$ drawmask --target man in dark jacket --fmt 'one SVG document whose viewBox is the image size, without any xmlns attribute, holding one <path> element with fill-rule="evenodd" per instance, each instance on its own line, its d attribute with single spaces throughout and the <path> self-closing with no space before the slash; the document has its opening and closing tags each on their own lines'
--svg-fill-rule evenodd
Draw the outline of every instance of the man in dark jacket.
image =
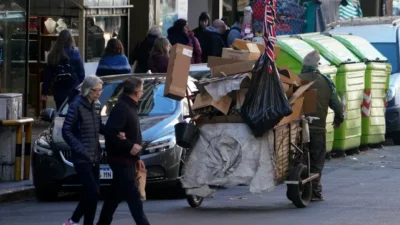
<svg viewBox="0 0 400 225">
<path fill-rule="evenodd" d="M 198 23 L 199 21 L 199 26 L 193 30 L 195 37 L 200 40 L 199 41 L 202 47 L 203 47 L 204 42 L 203 44 L 201 40 L 199 39 L 201 39 L 203 35 L 206 30 L 205 30 L 207 26 L 209 26 L 210 21 L 210 17 L 208 13 L 203 11 L 199 17 Z"/>
<path fill-rule="evenodd" d="M 112 221 L 112 217 L 120 202 L 124 200 L 127 201 L 131 214 L 137 225 L 148 225 L 149 223 L 144 213 L 139 191 L 135 184 L 136 172 L 135 164 L 140 160 L 139 153 L 141 150 L 142 139 L 139 119 L 138 114 L 138 103 L 143 94 L 143 80 L 133 77 L 124 81 L 123 94 L 112 110 L 106 125 L 109 135 L 105 136 L 106 149 L 109 157 L 109 163 L 113 173 L 112 192 L 105 201 L 99 220 L 98 225 L 110 225 Z M 122 141 L 118 136 L 119 132 L 124 132 L 126 139 Z"/>
<path fill-rule="evenodd" d="M 309 144 L 310 153 L 311 173 L 317 173 L 321 176 L 312 182 L 313 191 L 312 196 L 312 201 L 323 201 L 321 181 L 320 181 L 325 160 L 326 154 L 326 120 L 328 112 L 328 107 L 332 109 L 335 113 L 334 126 L 336 130 L 344 120 L 344 116 L 343 107 L 336 92 L 336 88 L 332 81 L 328 76 L 321 74 L 318 70 L 318 65 L 320 58 L 318 51 L 313 51 L 306 56 L 303 61 L 303 67 L 302 72 L 299 76 L 302 80 L 309 81 L 316 81 L 309 89 L 317 89 L 317 103 L 315 116 L 320 119 L 312 122 L 309 127 L 310 129 L 310 146 Z"/>
<path fill-rule="evenodd" d="M 222 34 L 226 31 L 226 27 L 225 23 L 221 20 L 218 19 L 213 22 L 213 25 L 206 28 L 205 38 L 207 39 L 206 44 L 203 49 L 203 62 L 207 62 L 209 56 L 214 56 L 221 57 L 222 55 L 223 48 L 226 47 L 226 46 L 223 40 Z"/>
</svg>

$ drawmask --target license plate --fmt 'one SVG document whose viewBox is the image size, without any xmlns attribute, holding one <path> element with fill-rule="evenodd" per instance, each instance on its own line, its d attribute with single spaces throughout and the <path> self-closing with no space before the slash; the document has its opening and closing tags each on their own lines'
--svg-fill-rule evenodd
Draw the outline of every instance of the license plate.
<svg viewBox="0 0 400 225">
<path fill-rule="evenodd" d="M 108 180 L 113 178 L 113 173 L 111 169 L 108 165 L 101 165 L 100 168 L 100 179 Z"/>
</svg>

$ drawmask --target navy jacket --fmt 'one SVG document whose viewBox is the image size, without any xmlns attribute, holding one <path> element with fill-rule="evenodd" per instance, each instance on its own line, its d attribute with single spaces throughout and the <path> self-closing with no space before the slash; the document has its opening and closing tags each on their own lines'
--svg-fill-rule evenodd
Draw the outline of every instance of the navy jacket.
<svg viewBox="0 0 400 225">
<path fill-rule="evenodd" d="M 103 56 L 99 62 L 98 67 L 96 73 L 97 76 L 118 75 L 119 74 L 129 74 L 133 71 L 131 71 L 131 67 L 127 58 L 125 55 L 114 55 L 110 56 Z"/>
<path fill-rule="evenodd" d="M 87 98 L 80 95 L 79 94 L 70 105 L 63 125 L 62 132 L 63 138 L 70 147 L 72 152 L 72 163 L 90 163 L 99 162 L 101 154 L 99 143 L 100 130 L 103 135 L 105 130 L 101 121 L 101 117 L 96 111 L 95 104 L 89 102 Z"/>
<path fill-rule="evenodd" d="M 112 110 L 106 124 L 106 128 L 108 133 L 105 135 L 105 139 L 106 149 L 111 163 L 128 164 L 134 164 L 140 159 L 139 154 L 135 156 L 131 155 L 130 152 L 135 144 L 142 145 L 142 138 L 138 113 L 138 104 L 133 101 L 129 96 L 122 95 Z M 124 132 L 127 139 L 123 140 L 119 139 L 118 136 L 119 132 Z"/>
<path fill-rule="evenodd" d="M 65 48 L 65 54 L 69 55 L 70 57 L 70 64 L 73 68 L 73 72 L 77 75 L 78 79 L 72 87 L 65 90 L 61 89 L 58 88 L 53 90 L 53 94 L 57 95 L 57 93 L 62 93 L 69 92 L 73 89 L 74 89 L 81 83 L 82 83 L 85 77 L 85 72 L 83 62 L 80 55 L 79 51 L 73 48 Z M 54 79 L 55 75 L 55 71 L 56 67 L 47 64 L 45 68 L 44 75 L 44 80 L 42 88 L 42 95 L 46 95 L 47 96 L 49 92 L 50 85 Z"/>
</svg>

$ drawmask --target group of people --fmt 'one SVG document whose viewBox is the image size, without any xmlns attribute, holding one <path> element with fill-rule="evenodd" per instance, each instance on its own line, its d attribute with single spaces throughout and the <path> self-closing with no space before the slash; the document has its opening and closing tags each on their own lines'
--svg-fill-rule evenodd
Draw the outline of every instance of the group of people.
<svg viewBox="0 0 400 225">
<path fill-rule="evenodd" d="M 137 111 L 139 100 L 143 94 L 143 81 L 135 76 L 124 81 L 122 94 L 111 112 L 106 125 L 102 124 L 100 116 L 96 111 L 95 103 L 99 98 L 103 90 L 101 76 L 120 74 L 128 74 L 132 72 L 130 64 L 124 53 L 124 48 L 121 42 L 115 38 L 109 40 L 97 69 L 96 76 L 85 76 L 83 63 L 78 51 L 74 47 L 74 40 L 69 30 L 63 30 L 49 54 L 42 91 L 42 100 L 46 100 L 51 82 L 53 82 L 53 92 L 57 111 L 66 99 L 70 97 L 68 112 L 62 130 L 63 138 L 71 148 L 72 162 L 83 187 L 83 195 L 71 218 L 66 221 L 64 225 L 76 225 L 84 216 L 84 225 L 93 225 L 98 201 L 100 195 L 99 172 L 99 162 L 103 153 L 99 144 L 99 133 L 105 136 L 106 149 L 113 175 L 112 191 L 105 201 L 97 225 L 107 225 L 111 224 L 114 212 L 122 200 L 127 201 L 133 218 L 138 225 L 148 225 L 149 223 L 144 213 L 139 191 L 135 183 L 136 175 L 136 168 L 145 166 L 139 157 L 142 141 L 140 125 Z M 156 73 L 165 73 L 168 66 L 168 58 L 171 45 L 178 43 L 194 47 L 192 63 L 199 63 L 206 62 L 208 56 L 221 56 L 223 47 L 231 44 L 236 38 L 240 38 L 242 22 L 238 20 L 226 34 L 227 26 L 222 20 L 216 20 L 209 26 L 210 18 L 207 13 L 201 13 L 199 20 L 199 27 L 192 32 L 188 29 L 187 21 L 180 19 L 169 29 L 167 38 L 162 38 L 160 28 L 154 27 L 149 31 L 147 38 L 138 45 L 133 58 L 135 62 L 136 72 L 143 73 L 150 71 Z M 331 79 L 318 72 L 319 53 L 315 51 L 305 57 L 303 64 L 303 70 L 299 77 L 304 80 L 315 81 L 311 88 L 318 90 L 317 109 L 317 114 L 320 120 L 310 125 L 311 142 L 310 149 L 311 172 L 321 174 L 323 169 L 326 151 L 325 124 L 328 107 L 332 108 L 335 113 L 334 127 L 339 127 L 344 119 L 343 110 Z M 313 181 L 313 201 L 323 200 L 320 179 Z M 70 95 L 82 82 L 80 94 L 74 98 Z"/>
</svg>

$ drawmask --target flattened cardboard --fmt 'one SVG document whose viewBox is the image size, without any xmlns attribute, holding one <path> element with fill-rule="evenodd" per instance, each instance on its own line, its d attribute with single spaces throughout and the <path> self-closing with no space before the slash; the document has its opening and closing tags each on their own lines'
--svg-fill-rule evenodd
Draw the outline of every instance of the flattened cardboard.
<svg viewBox="0 0 400 225">
<path fill-rule="evenodd" d="M 220 111 L 226 115 L 228 114 L 232 100 L 233 99 L 228 96 L 226 96 L 222 97 L 219 101 L 214 101 L 211 95 L 207 94 L 198 94 L 196 97 L 196 98 L 192 107 L 193 110 L 200 109 L 205 107 L 212 106 Z"/>
<path fill-rule="evenodd" d="M 166 80 L 164 92 L 164 96 L 176 100 L 181 100 L 185 97 L 190 68 L 191 60 L 193 48 L 188 46 L 177 44 L 171 48 Z"/>
<path fill-rule="evenodd" d="M 313 89 L 311 90 L 307 90 L 309 91 L 304 92 L 304 101 L 303 110 L 305 115 L 315 114 L 316 113 L 317 95 L 317 90 Z"/>
<path fill-rule="evenodd" d="M 217 66 L 211 68 L 212 76 L 224 76 L 220 73 L 222 72 L 226 75 L 234 75 L 251 71 L 253 69 L 255 62 L 256 61 L 241 61 L 235 63 Z"/>
<path fill-rule="evenodd" d="M 227 58 L 217 57 L 213 56 L 209 56 L 208 59 L 207 66 L 210 68 L 222 65 L 230 64 L 240 62 L 244 60 L 238 60 Z"/>
<path fill-rule="evenodd" d="M 299 98 L 303 95 L 303 93 L 309 89 L 314 83 L 316 81 L 312 81 L 314 82 L 311 82 L 305 85 L 300 86 L 293 94 L 289 100 L 289 103 L 292 104 Z"/>
<path fill-rule="evenodd" d="M 248 50 L 248 46 L 247 43 L 254 43 L 257 47 L 258 48 L 260 53 L 263 53 L 265 51 L 265 47 L 264 44 L 252 42 L 240 39 L 235 39 L 234 43 L 232 44 L 232 48 L 236 49 L 237 50 Z"/>
<path fill-rule="evenodd" d="M 197 125 L 198 124 L 206 124 L 225 123 L 244 123 L 244 122 L 241 116 L 215 116 L 210 118 L 206 116 L 201 116 L 195 121 Z"/>
<path fill-rule="evenodd" d="M 242 88 L 244 89 L 241 89 L 237 91 L 236 92 L 236 109 L 241 109 L 241 108 L 243 105 L 245 99 L 246 93 L 247 95 L 248 89 L 246 88 Z"/>
<path fill-rule="evenodd" d="M 235 50 L 231 48 L 224 48 L 222 54 L 222 58 L 228 58 L 238 60 L 256 60 L 260 57 L 260 53 L 259 51 L 255 52 L 251 52 L 247 50 Z"/>
<path fill-rule="evenodd" d="M 296 82 L 287 77 L 283 75 L 280 75 L 280 79 L 282 83 L 290 85 L 296 85 Z"/>
<path fill-rule="evenodd" d="M 299 97 L 301 98 L 298 98 L 291 104 L 292 108 L 292 114 L 283 118 L 275 127 L 277 127 L 288 123 L 295 120 L 299 120 L 303 114 L 303 111 L 304 97 Z"/>
<path fill-rule="evenodd" d="M 289 69 L 289 67 L 285 66 L 282 67 L 278 69 L 281 70 L 287 70 L 288 74 L 289 74 L 290 80 L 291 80 L 297 84 L 297 85 L 301 85 L 301 80 L 294 72 Z"/>
</svg>

